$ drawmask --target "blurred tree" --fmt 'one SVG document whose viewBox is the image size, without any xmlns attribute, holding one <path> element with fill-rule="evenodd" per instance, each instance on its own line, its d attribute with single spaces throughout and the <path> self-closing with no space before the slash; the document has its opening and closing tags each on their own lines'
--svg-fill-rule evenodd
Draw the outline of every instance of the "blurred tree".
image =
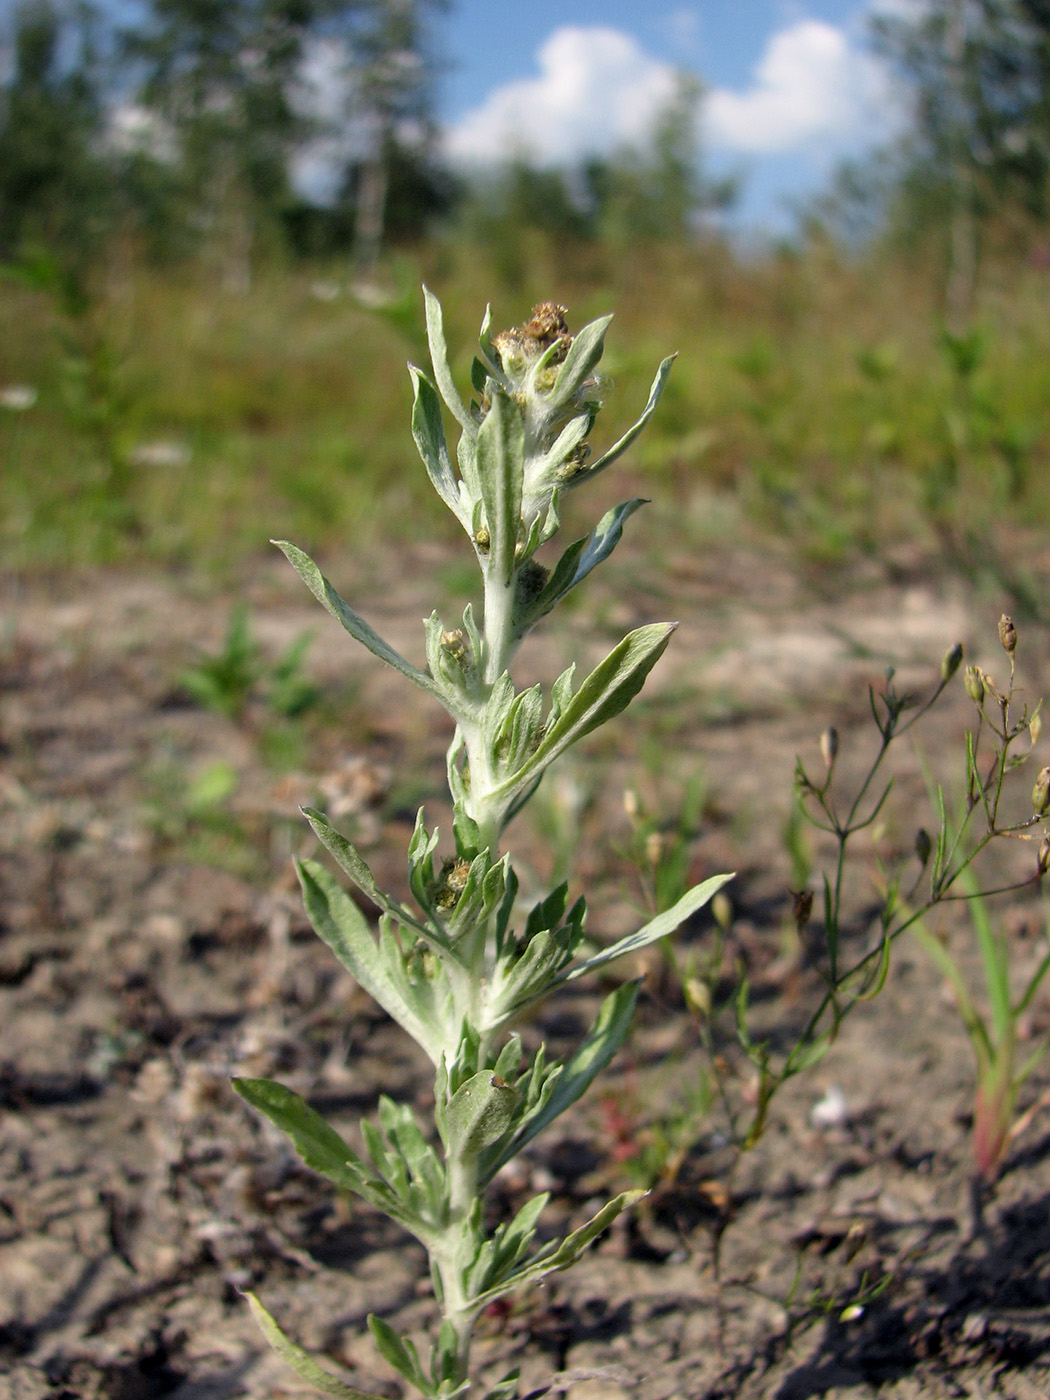
<svg viewBox="0 0 1050 1400">
<path fill-rule="evenodd" d="M 505 269 L 514 268 L 513 244 L 525 233 L 539 232 L 557 239 L 607 243 L 615 247 L 639 243 L 679 243 L 696 238 L 705 216 L 728 206 L 736 195 L 736 183 L 731 180 L 716 182 L 705 177 L 699 127 L 703 87 L 693 76 L 682 73 L 670 101 L 657 116 L 646 142 L 606 156 L 594 156 L 575 168 L 539 166 L 519 157 L 503 165 L 495 177 L 476 185 L 467 214 L 477 236 L 500 249 Z"/>
<path fill-rule="evenodd" d="M 1050 205 L 1050 0 L 927 0 L 921 5 L 884 12 L 873 21 L 876 44 L 914 92 L 914 121 L 903 145 L 903 163 L 895 210 L 896 223 L 915 228 L 944 227 L 949 235 L 946 302 L 951 316 L 965 320 L 974 294 L 981 226 L 1010 203 L 1045 216 Z"/>
<path fill-rule="evenodd" d="M 177 172 L 185 218 L 205 246 L 217 250 L 224 261 L 226 282 L 243 286 L 261 238 L 277 230 L 282 209 L 291 202 L 290 161 L 310 125 L 293 100 L 307 37 L 321 12 L 323 0 L 150 0 L 144 24 L 124 34 L 124 55 L 140 79 L 138 97 L 153 123 L 154 142 L 166 148 L 164 158 Z"/>
<path fill-rule="evenodd" d="M 663 241 L 679 241 L 695 236 L 701 216 L 729 206 L 736 194 L 736 183 L 731 180 L 712 182 L 703 175 L 703 155 L 700 137 L 700 116 L 703 93 L 702 83 L 690 74 L 680 73 L 674 95 L 656 119 L 649 140 L 643 147 L 627 149 L 608 159 L 592 160 L 583 168 L 587 202 L 591 208 L 596 234 L 614 243 Z"/>
<path fill-rule="evenodd" d="M 104 229 L 111 188 L 107 164 L 99 154 L 104 117 L 95 13 L 85 4 L 61 8 L 51 0 L 24 0 L 11 15 L 12 64 L 9 78 L 0 91 L 0 256 L 11 257 L 36 245 L 60 254 L 68 268 L 88 257 Z"/>
<path fill-rule="evenodd" d="M 362 0 L 350 57 L 349 78 L 351 112 L 359 135 L 360 153 L 349 168 L 345 190 L 352 194 L 355 210 L 355 261 L 357 278 L 366 281 L 374 274 L 390 215 L 396 211 L 403 231 L 417 218 L 421 227 L 427 216 L 447 203 L 452 189 L 435 168 L 434 84 L 438 67 L 430 25 L 431 14 L 447 10 L 447 0 Z"/>
</svg>

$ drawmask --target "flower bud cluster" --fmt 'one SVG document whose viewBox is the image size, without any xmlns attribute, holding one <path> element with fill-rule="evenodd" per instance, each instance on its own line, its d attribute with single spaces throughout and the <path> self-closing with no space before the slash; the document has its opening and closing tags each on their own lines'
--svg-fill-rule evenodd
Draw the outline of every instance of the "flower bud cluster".
<svg viewBox="0 0 1050 1400">
<path fill-rule="evenodd" d="M 608 317 L 582 333 L 595 341 L 596 356 L 579 356 L 581 374 L 560 375 L 576 338 L 568 330 L 566 307 L 546 301 L 534 307 L 528 323 L 502 331 L 492 339 L 498 382 L 520 408 L 525 430 L 522 514 L 526 531 L 536 517 L 545 515 L 555 491 L 585 477 L 591 449 L 586 441 L 600 408 L 599 379 L 594 371 Z"/>
</svg>

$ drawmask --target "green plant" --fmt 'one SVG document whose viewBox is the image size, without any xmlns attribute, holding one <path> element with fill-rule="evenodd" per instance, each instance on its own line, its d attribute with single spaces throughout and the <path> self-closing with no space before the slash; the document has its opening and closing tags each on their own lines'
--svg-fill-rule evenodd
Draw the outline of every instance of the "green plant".
<svg viewBox="0 0 1050 1400">
<path fill-rule="evenodd" d="M 920 919 L 913 923 L 913 933 L 949 981 L 974 1052 L 976 1077 L 973 1123 L 973 1153 L 978 1173 L 985 1183 L 994 1182 L 1018 1126 L 1016 1110 L 1019 1091 L 1050 1047 L 1050 1037 L 1043 1036 L 1023 1063 L 1018 1063 L 1018 1025 L 1050 971 L 1050 942 L 1016 998 L 1013 991 L 1013 952 L 1009 938 L 993 923 L 971 866 L 959 861 L 958 882 L 965 899 L 980 958 L 987 1011 L 984 1015 L 971 991 L 961 965 L 946 943 Z M 1041 843 L 1032 880 L 1038 880 L 1050 865 L 1050 844 L 1043 831 L 1050 806 L 1050 766 L 1041 769 L 1032 792 L 1033 815 L 1017 824 L 999 825 L 1005 775 L 1028 756 L 1008 757 L 1008 751 L 1019 739 L 1030 738 L 1033 745 L 1040 729 L 1038 705 L 1033 713 L 1023 703 L 1017 715 L 1018 690 L 1015 669 L 1017 630 L 1005 615 L 999 625 L 1000 639 L 1009 659 L 1009 683 L 1000 691 L 988 675 L 971 667 L 966 687 L 978 711 L 977 727 L 967 734 L 967 779 L 964 822 L 972 811 L 982 810 L 988 829 L 1026 836 L 1032 826 L 1040 829 Z M 938 866 L 951 870 L 952 853 L 959 848 L 960 835 L 944 814 L 942 838 L 934 867 L 933 889 L 940 878 Z M 989 767 L 982 772 L 982 741 L 986 730 L 991 732 L 994 751 Z M 938 794 L 939 807 L 945 812 L 944 794 Z"/>
<path fill-rule="evenodd" d="M 304 677 L 302 670 L 306 653 L 312 641 L 312 633 L 304 632 L 295 639 L 272 667 L 266 666 L 262 649 L 252 636 L 248 608 L 236 604 L 231 610 L 223 649 L 212 655 L 202 654 L 194 664 L 183 671 L 179 678 L 180 685 L 201 707 L 227 718 L 238 719 L 242 717 L 256 689 L 260 687 L 266 704 L 277 714 L 286 718 L 296 717 L 315 704 L 319 696 L 318 688 Z"/>
<path fill-rule="evenodd" d="M 572 1262 L 639 1193 L 624 1192 L 563 1239 L 532 1248 L 545 1193 L 487 1233 L 483 1207 L 484 1190 L 502 1166 L 580 1097 L 624 1041 L 632 1016 L 638 986 L 624 983 L 604 999 L 591 1033 L 565 1063 L 555 1062 L 542 1046 L 529 1057 L 512 1026 L 555 989 L 667 935 L 709 900 L 729 876 L 709 878 L 629 937 L 583 957 L 585 900 L 570 903 L 564 882 L 521 916 L 517 875 L 500 845 L 505 826 L 529 799 L 554 759 L 628 706 L 667 645 L 675 623 L 642 626 L 618 643 L 578 686 L 572 665 L 554 683 L 546 703 L 540 685 L 518 691 L 508 671 L 523 636 L 610 555 L 642 499 L 631 499 L 605 514 L 589 536 L 569 545 L 549 570 L 535 556 L 558 532 L 560 497 L 604 469 L 632 443 L 654 412 L 673 359 L 662 361 L 639 421 L 608 451 L 591 461 L 587 441 L 600 408 L 598 368 L 609 317 L 569 336 L 562 308 L 545 302 L 526 325 L 490 338 L 487 315 L 471 376 L 475 400 L 463 402 L 449 368 L 440 305 L 425 292 L 427 330 L 436 385 L 414 367 L 413 435 L 432 484 L 467 535 L 482 578 L 484 608 L 480 625 L 468 603 L 459 626 L 447 629 L 435 611 L 425 623 L 427 669 L 419 669 L 385 642 L 342 598 L 306 554 L 287 542 L 280 546 L 315 596 L 355 639 L 442 705 L 456 723 L 446 768 L 454 811 L 451 846 L 435 866 L 440 837 L 419 814 L 407 856 L 414 910 L 380 889 L 356 849 L 313 808 L 304 812 L 315 834 L 349 879 L 381 912 L 378 939 L 357 905 L 321 864 L 303 860 L 298 867 L 306 907 L 317 932 L 370 995 L 422 1046 L 434 1068 L 434 1133 L 426 1132 L 409 1106 L 381 1097 L 377 1123 L 362 1121 L 363 1156 L 299 1096 L 268 1079 L 235 1080 L 239 1093 L 288 1135 L 307 1164 L 389 1215 L 424 1244 L 442 1320 L 427 1361 L 382 1318 L 369 1317 L 371 1332 L 382 1355 L 425 1397 L 465 1395 L 474 1321 L 494 1300 Z M 300 1374 L 327 1394 L 358 1398 L 362 1393 L 332 1376 L 285 1335 L 251 1294 L 250 1304 L 267 1338 Z M 461 428 L 456 473 L 446 443 L 441 400 Z M 489 1400 L 504 1400 L 518 1390 L 514 1371 L 489 1392 Z"/>
<path fill-rule="evenodd" d="M 1012 970 L 1013 954 L 1009 937 L 994 923 L 969 871 L 963 883 L 969 894 L 968 910 L 981 961 L 987 1014 L 983 1014 L 959 962 L 945 941 L 920 921 L 912 931 L 951 985 L 974 1053 L 976 1074 L 973 1120 L 973 1153 L 977 1171 L 987 1184 L 995 1179 L 1020 1124 L 1016 1110 L 1020 1089 L 1050 1048 L 1050 1038 L 1043 1036 L 1022 1062 L 1018 1062 L 1018 1029 L 1020 1020 L 1030 1006 L 1050 970 L 1050 939 L 1035 969 L 1024 982 L 1019 996 L 1014 999 Z"/>
<path fill-rule="evenodd" d="M 891 747 L 933 709 L 962 664 L 962 645 L 953 646 L 943 658 L 939 679 L 924 699 L 897 689 L 893 668 L 887 671 L 884 689 L 869 688 L 869 700 L 880 742 L 853 793 L 843 795 L 835 782 L 840 738 L 831 728 L 820 739 L 824 774 L 814 780 L 799 761 L 795 770 L 799 809 L 806 821 L 832 838 L 834 853 L 832 870 L 821 875 L 823 930 L 809 948 L 824 983 L 824 992 L 789 1050 L 775 1060 L 768 1042 L 754 1042 L 747 1031 L 748 985 L 742 981 L 737 999 L 739 1036 L 758 1072 L 757 1105 L 746 1141 L 754 1141 L 763 1129 L 769 1104 L 780 1085 L 821 1058 L 851 1010 L 880 991 L 889 970 L 892 945 L 906 930 L 917 930 L 932 908 L 957 901 L 973 904 L 979 895 L 1002 894 L 1038 885 L 1050 864 L 1050 768 L 1043 769 L 1034 796 L 1034 811 L 1016 820 L 1006 816 L 1007 777 L 1029 757 L 1015 751 L 1020 742 L 1034 743 L 1040 729 L 1039 710 L 1019 705 L 1014 676 L 1015 627 L 1005 615 L 999 623 L 999 639 L 1010 663 L 1010 685 L 1001 692 L 988 674 L 975 666 L 965 668 L 964 687 L 978 709 L 978 725 L 966 735 L 965 808 L 959 821 L 951 821 L 944 787 L 935 785 L 936 835 L 919 826 L 906 854 L 882 861 L 873 905 L 862 911 L 863 950 L 851 955 L 848 949 L 848 856 L 856 837 L 879 821 L 894 782 L 878 780 Z M 982 1159 L 1001 1150 L 1001 1115 L 1017 1086 L 1008 1040 L 996 1029 L 986 1042 L 995 1065 L 980 1092 L 989 1102 L 980 1108 Z M 1030 875 L 983 889 L 976 883 L 975 864 L 993 842 L 1003 839 L 1039 842 Z M 1010 1004 L 1005 949 L 994 955 L 988 945 L 987 977 L 999 1016 L 1014 1023 L 1030 999 L 1027 989 L 1019 1004 Z M 805 888 L 794 894 L 794 914 L 800 935 L 805 935 L 814 914 L 814 890 Z M 984 735 L 991 735 L 991 754 L 984 754 Z M 1047 970 L 1038 969 L 1032 995 Z M 969 1027 L 980 1043 L 981 1033 L 974 1021 Z"/>
<path fill-rule="evenodd" d="M 676 820 L 665 821 L 648 809 L 636 791 L 631 789 L 624 793 L 624 806 L 631 828 L 630 854 L 634 865 L 641 872 L 645 897 L 649 906 L 657 912 L 671 907 L 688 889 L 693 842 L 710 796 L 703 774 L 694 772 L 685 783 Z"/>
</svg>

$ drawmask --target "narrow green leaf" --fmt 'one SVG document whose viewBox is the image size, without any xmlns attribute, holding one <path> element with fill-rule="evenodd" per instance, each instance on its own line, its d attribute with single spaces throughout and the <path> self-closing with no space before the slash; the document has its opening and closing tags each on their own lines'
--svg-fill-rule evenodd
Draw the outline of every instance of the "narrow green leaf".
<svg viewBox="0 0 1050 1400">
<path fill-rule="evenodd" d="M 629 935 L 585 961 L 574 965 L 556 979 L 558 983 L 572 981 L 609 962 L 640 949 L 668 935 L 706 903 L 734 876 L 732 872 L 711 877 L 685 894 L 669 909 L 658 915 L 634 934 Z"/>
<path fill-rule="evenodd" d="M 431 1351 L 431 1373 L 441 1400 L 448 1400 L 467 1393 L 470 1388 L 469 1380 L 456 1384 L 455 1379 L 460 1367 L 459 1338 L 451 1321 L 447 1317 L 442 1322 Z"/>
<path fill-rule="evenodd" d="M 1027 1009 L 1038 990 L 1050 968 L 1050 949 L 1048 949 L 1028 982 L 1020 1000 L 1014 1009 L 1015 1016 L 1021 1016 Z"/>
<path fill-rule="evenodd" d="M 622 537 L 624 523 L 635 511 L 648 502 L 645 498 L 633 498 L 606 513 L 589 536 L 576 541 L 566 548 L 547 581 L 522 623 L 522 631 L 526 630 L 551 611 L 558 602 L 585 579 L 592 570 L 610 555 Z"/>
<path fill-rule="evenodd" d="M 910 931 L 927 953 L 951 986 L 956 998 L 962 1020 L 976 1052 L 981 1048 L 988 1057 L 992 1058 L 991 1039 L 983 1019 L 971 995 L 965 979 L 960 968 L 940 939 L 928 929 L 921 919 L 912 924 Z"/>
<path fill-rule="evenodd" d="M 522 1043 L 519 1034 L 512 1034 L 499 1053 L 494 1069 L 495 1075 L 502 1079 L 510 1079 L 518 1073 L 522 1056 Z"/>
<path fill-rule="evenodd" d="M 342 1190 L 354 1192 L 390 1216 L 419 1238 L 423 1238 L 426 1232 L 421 1222 L 409 1212 L 369 1165 L 354 1153 L 337 1132 L 299 1095 L 276 1082 L 265 1079 L 236 1078 L 232 1085 L 240 1096 L 289 1137 L 303 1162 Z"/>
<path fill-rule="evenodd" d="M 254 1293 L 245 1291 L 244 1296 L 259 1327 L 269 1344 L 296 1373 L 322 1393 L 340 1400 L 383 1400 L 382 1396 L 360 1390 L 340 1380 L 325 1369 L 311 1355 L 288 1338 Z"/>
<path fill-rule="evenodd" d="M 424 286 L 423 290 L 428 343 L 437 387 L 444 402 L 463 429 L 466 436 L 473 438 L 477 432 L 477 428 L 456 388 L 449 362 L 443 326 L 443 314 L 439 300 Z"/>
<path fill-rule="evenodd" d="M 519 1393 L 520 1368 L 515 1368 L 504 1377 L 491 1389 L 484 1395 L 483 1400 L 515 1400 Z"/>
<path fill-rule="evenodd" d="M 497 794 L 520 789 L 525 781 L 531 781 L 571 745 L 623 711 L 641 689 L 648 674 L 665 649 L 677 623 L 647 625 L 628 634 L 582 683 L 548 731 L 528 762 L 500 785 Z"/>
<path fill-rule="evenodd" d="M 501 1082 L 491 1069 L 477 1073 L 460 1086 L 446 1108 L 446 1125 L 452 1152 L 474 1157 L 505 1134 L 512 1123 L 519 1096 L 513 1088 Z"/>
<path fill-rule="evenodd" d="M 580 1098 L 600 1071 L 606 1067 L 625 1040 L 632 1021 L 639 983 L 626 983 L 603 1000 L 597 1020 L 589 1036 L 564 1065 L 545 1101 L 532 1116 L 527 1118 L 509 1144 L 491 1161 L 484 1162 L 483 1178 L 488 1181 L 500 1168 L 569 1107 Z"/>
<path fill-rule="evenodd" d="M 364 989 L 429 1053 L 435 1039 L 435 1028 L 425 1022 L 405 1000 L 363 914 L 331 875 L 315 861 L 296 861 L 306 911 L 315 930 Z"/>
<path fill-rule="evenodd" d="M 587 540 L 585 549 L 580 557 L 569 587 L 575 587 L 600 563 L 610 555 L 621 539 L 624 524 L 640 507 L 649 503 L 647 498 L 632 498 L 607 512 L 598 523 Z"/>
<path fill-rule="evenodd" d="M 430 1387 L 421 1365 L 416 1348 L 410 1339 L 404 1339 L 383 1319 L 374 1313 L 368 1315 L 367 1322 L 376 1346 L 380 1353 L 401 1375 L 425 1395 Z"/>
<path fill-rule="evenodd" d="M 411 928 L 430 941 L 437 941 L 434 931 L 414 917 L 412 913 L 384 892 L 377 884 L 369 868 L 353 845 L 329 824 L 325 816 L 312 806 L 300 808 L 317 837 L 353 882 L 373 903 L 403 926 Z"/>
<path fill-rule="evenodd" d="M 503 586 L 510 586 L 514 573 L 516 548 L 521 521 L 522 496 L 524 473 L 524 426 L 520 411 L 509 395 L 496 391 L 490 409 L 477 434 L 477 472 L 490 538 L 490 566 Z"/>
<path fill-rule="evenodd" d="M 273 541 L 284 554 L 317 599 L 333 617 L 337 619 L 347 632 L 376 656 L 391 666 L 423 690 L 439 699 L 448 707 L 448 700 L 442 688 L 428 675 L 414 666 L 391 646 L 345 602 L 309 556 L 287 541 Z"/>
<path fill-rule="evenodd" d="M 521 1007 L 537 999 L 555 983 L 556 974 L 565 960 L 565 948 L 545 929 L 531 938 L 522 954 L 509 969 L 496 971 L 487 1001 L 486 1025 L 490 1028 L 502 1024 Z"/>
<path fill-rule="evenodd" d="M 585 382 L 592 374 L 602 356 L 605 335 L 613 315 L 607 315 L 583 327 L 576 335 L 559 369 L 555 383 L 547 402 L 552 412 L 563 411 L 577 394 Z"/>
<path fill-rule="evenodd" d="M 232 1082 L 236 1092 L 292 1139 L 301 1158 L 308 1166 L 324 1175 L 342 1189 L 355 1189 L 359 1176 L 371 1177 L 369 1170 L 344 1141 L 338 1132 L 299 1095 L 276 1082 L 262 1078 L 237 1077 Z"/>
<path fill-rule="evenodd" d="M 595 411 L 593 406 L 589 406 L 584 412 L 577 414 L 569 420 L 548 450 L 539 459 L 533 458 L 530 462 L 529 478 L 534 487 L 548 481 L 550 473 L 562 467 L 587 437 L 594 423 Z M 540 522 L 538 516 L 535 521 L 537 532 L 537 543 L 539 538 Z M 541 503 L 544 492 L 540 492 Z"/>
<path fill-rule="evenodd" d="M 647 403 L 641 415 L 634 425 L 609 449 L 581 474 L 581 478 L 589 478 L 609 465 L 623 454 L 644 429 L 654 413 L 665 386 L 667 378 L 677 356 L 673 354 L 662 361 L 652 384 Z M 575 478 L 569 485 L 576 485 L 580 482 Z"/>
<path fill-rule="evenodd" d="M 532 1282 L 552 1272 L 565 1269 L 572 1265 L 592 1242 L 625 1210 L 647 1195 L 648 1191 L 636 1189 L 625 1192 L 605 1204 L 592 1219 L 558 1243 L 543 1250 L 503 1283 L 487 1291 L 472 1301 L 474 1305 L 482 1307 L 507 1292 Z"/>
<path fill-rule="evenodd" d="M 433 486 L 442 500 L 469 533 L 470 521 L 468 509 L 461 497 L 459 485 L 452 467 L 445 436 L 438 394 L 425 375 L 414 366 L 408 365 L 414 391 L 412 430 L 414 439 Z"/>
</svg>

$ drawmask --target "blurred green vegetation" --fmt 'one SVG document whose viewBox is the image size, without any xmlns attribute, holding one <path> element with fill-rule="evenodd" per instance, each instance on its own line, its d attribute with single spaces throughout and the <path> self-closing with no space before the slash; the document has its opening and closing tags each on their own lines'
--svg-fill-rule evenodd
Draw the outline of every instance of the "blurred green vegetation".
<svg viewBox="0 0 1050 1400">
<path fill-rule="evenodd" d="M 718 243 L 669 243 L 621 248 L 535 236 L 519 239 L 513 285 L 501 279 L 504 249 L 466 241 L 433 242 L 382 267 L 378 305 L 363 305 L 348 291 L 345 265 L 270 270 L 244 292 L 227 292 L 200 271 L 147 269 L 114 253 L 86 291 L 73 299 L 47 270 L 17 268 L 0 297 L 0 533 L 5 569 L 34 571 L 112 563 L 195 567 L 219 574 L 266 550 L 271 536 L 292 537 L 310 550 L 371 550 L 410 537 L 443 537 L 455 528 L 433 496 L 408 434 L 410 390 L 405 361 L 427 364 L 419 283 L 425 280 L 440 293 L 464 383 L 484 306 L 491 299 L 497 326 L 520 323 L 541 298 L 565 302 L 574 328 L 610 309 L 617 315 L 608 342 L 610 434 L 637 413 L 662 354 L 680 354 L 652 431 L 605 490 L 653 495 L 664 526 L 698 549 L 733 530 L 775 539 L 822 565 L 916 541 L 976 557 L 996 530 L 1046 520 L 1050 434 L 1050 287 L 1044 270 L 1016 258 L 990 269 L 969 330 L 946 333 L 922 262 L 884 255 L 849 262 L 823 242 L 744 264 Z"/>
</svg>

